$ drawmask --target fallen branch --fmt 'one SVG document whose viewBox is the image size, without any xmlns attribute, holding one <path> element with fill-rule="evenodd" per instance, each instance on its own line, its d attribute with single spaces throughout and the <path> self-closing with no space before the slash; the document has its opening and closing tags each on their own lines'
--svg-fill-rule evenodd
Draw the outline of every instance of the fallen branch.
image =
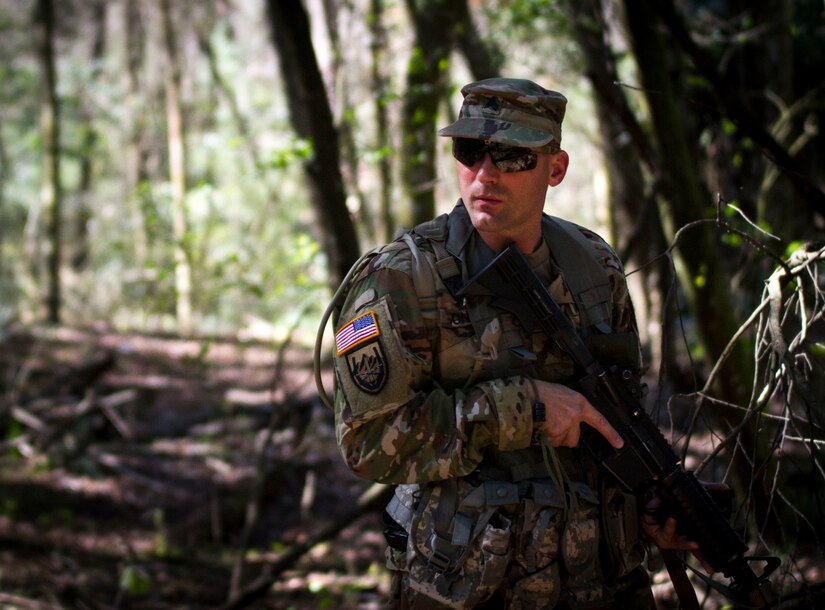
<svg viewBox="0 0 825 610">
<path fill-rule="evenodd" d="M 172 483 L 161 481 L 146 475 L 124 464 L 120 457 L 111 453 L 94 450 L 90 450 L 87 455 L 101 466 L 118 475 L 128 478 L 137 484 L 156 493 L 161 496 L 165 496 L 179 502 L 183 502 L 191 497 L 190 492 Z"/>
<path fill-rule="evenodd" d="M 51 604 L 41 602 L 15 595 L 4 593 L 0 593 L 0 604 L 8 604 L 12 607 L 28 610 L 51 610 L 55 607 Z"/>
<path fill-rule="evenodd" d="M 267 472 L 269 450 L 273 441 L 274 432 L 281 427 L 283 414 L 276 407 L 273 398 L 277 389 L 277 384 L 282 377 L 287 351 L 294 337 L 294 332 L 303 317 L 303 312 L 297 318 L 286 339 L 281 344 L 278 350 L 269 395 L 271 409 L 269 421 L 257 458 L 255 478 L 247 504 L 246 517 L 231 576 L 228 599 L 231 600 L 238 593 L 243 576 L 244 560 L 254 530 L 259 522 L 265 481 Z M 284 404 L 289 405 L 292 401 L 290 396 L 284 396 Z M 295 427 L 296 438 L 300 438 L 303 432 Z"/>
<path fill-rule="evenodd" d="M 219 610 L 233 610 L 245 607 L 265 595 L 272 585 L 283 572 L 291 567 L 304 555 L 320 543 L 333 538 L 348 526 L 364 515 L 380 509 L 388 502 L 393 492 L 393 487 L 374 483 L 361 495 L 352 509 L 336 521 L 328 525 L 313 536 L 308 537 L 306 541 L 296 544 L 275 561 L 267 565 L 258 577 L 234 594 L 227 603 L 219 607 Z"/>
</svg>

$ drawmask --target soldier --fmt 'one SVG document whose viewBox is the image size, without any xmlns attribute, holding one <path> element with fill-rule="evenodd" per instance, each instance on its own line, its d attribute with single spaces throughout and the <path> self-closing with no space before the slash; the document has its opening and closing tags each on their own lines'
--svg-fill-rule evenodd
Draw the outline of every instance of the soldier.
<svg viewBox="0 0 825 610">
<path fill-rule="evenodd" d="M 574 370 L 569 358 L 541 333 L 528 331 L 507 308 L 507 294 L 497 293 L 496 286 L 469 282 L 500 250 L 514 242 L 602 363 L 623 366 L 639 377 L 641 360 L 637 328 L 620 261 L 610 247 L 592 231 L 543 213 L 546 191 L 564 180 L 570 157 L 559 145 L 567 98 L 527 80 L 498 78 L 467 84 L 459 119 L 438 133 L 452 139 L 461 197 L 454 209 L 362 257 L 342 287 L 335 323 L 336 420 L 337 440 L 346 463 L 355 474 L 370 480 L 399 485 L 385 513 L 388 567 L 393 571 L 391 608 L 491 608 L 528 609 L 613 607 L 625 609 L 653 607 L 648 576 L 643 567 L 643 532 L 661 547 L 696 550 L 695 544 L 677 536 L 672 518 L 664 527 L 641 520 L 635 498 L 611 483 L 579 442 L 581 424 L 592 426 L 618 449 L 623 440 L 598 411 L 570 386 Z"/>
</svg>

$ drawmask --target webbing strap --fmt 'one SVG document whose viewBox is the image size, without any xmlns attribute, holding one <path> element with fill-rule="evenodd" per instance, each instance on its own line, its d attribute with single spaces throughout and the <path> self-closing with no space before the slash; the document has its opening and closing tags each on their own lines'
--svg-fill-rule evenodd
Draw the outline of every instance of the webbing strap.
<svg viewBox="0 0 825 610">
<path fill-rule="evenodd" d="M 425 253 L 421 251 L 412 233 L 405 233 L 401 238 L 407 245 L 412 255 L 412 267 L 411 271 L 414 288 L 418 299 L 422 317 L 425 319 L 438 320 L 438 307 L 436 281 L 432 266 Z"/>
<path fill-rule="evenodd" d="M 661 555 L 680 603 L 682 610 L 699 610 L 700 607 L 697 596 L 692 584 L 687 576 L 684 566 L 676 551 L 669 549 L 659 549 Z"/>
<path fill-rule="evenodd" d="M 575 224 L 557 217 L 545 216 L 543 224 L 553 255 L 564 274 L 564 279 L 571 291 L 578 307 L 581 318 L 581 327 L 583 334 L 590 334 L 590 328 L 594 328 L 603 333 L 610 333 L 611 305 L 611 293 L 609 281 L 606 271 L 594 254 L 594 244 L 584 236 Z"/>
<path fill-rule="evenodd" d="M 435 269 L 444 284 L 449 288 L 451 280 L 460 278 L 461 270 L 457 260 L 448 251 L 445 244 L 448 230 L 448 215 L 444 214 L 430 221 L 421 224 L 415 227 L 412 232 L 420 238 L 425 240 L 432 246 L 435 257 Z M 418 246 L 413 238 L 409 243 L 411 249 Z"/>
</svg>

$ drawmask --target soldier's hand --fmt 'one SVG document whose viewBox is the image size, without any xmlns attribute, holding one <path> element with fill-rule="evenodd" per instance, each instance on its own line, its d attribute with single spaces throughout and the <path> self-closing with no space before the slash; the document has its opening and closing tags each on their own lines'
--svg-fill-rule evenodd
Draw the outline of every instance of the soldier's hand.
<svg viewBox="0 0 825 610">
<path fill-rule="evenodd" d="M 546 408 L 546 420 L 541 428 L 552 446 L 576 447 L 579 443 L 581 431 L 580 426 L 583 422 L 590 425 L 603 435 L 614 448 L 619 449 L 624 445 L 621 437 L 600 412 L 596 410 L 582 394 L 564 385 L 541 381 L 536 381 L 540 401 L 544 403 Z"/>
<path fill-rule="evenodd" d="M 671 549 L 691 552 L 700 563 L 706 572 L 711 575 L 715 572 L 714 568 L 709 564 L 702 554 L 698 543 L 689 539 L 685 536 L 678 533 L 676 520 L 672 517 L 667 517 L 665 522 L 661 523 L 653 516 L 661 503 L 660 499 L 654 497 L 646 506 L 642 518 L 642 527 L 648 538 L 661 549 Z M 727 485 L 701 482 L 707 489 L 719 485 L 725 486 Z"/>
<path fill-rule="evenodd" d="M 705 560 L 700 550 L 697 542 L 689 540 L 686 536 L 678 534 L 676 520 L 672 517 L 668 517 L 665 523 L 661 524 L 648 515 L 644 515 L 642 519 L 643 530 L 652 542 L 662 549 L 670 549 L 684 551 L 690 551 L 701 564 L 706 572 L 712 575 L 714 571 L 713 567 Z"/>
</svg>

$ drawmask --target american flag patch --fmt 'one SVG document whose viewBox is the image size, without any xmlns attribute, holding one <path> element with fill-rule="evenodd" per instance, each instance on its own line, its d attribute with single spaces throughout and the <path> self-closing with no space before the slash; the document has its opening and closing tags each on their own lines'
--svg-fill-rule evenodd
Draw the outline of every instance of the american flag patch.
<svg viewBox="0 0 825 610">
<path fill-rule="evenodd" d="M 350 348 L 380 335 L 380 333 L 374 311 L 368 311 L 349 322 L 338 331 L 335 336 L 337 355 L 340 356 Z"/>
</svg>

